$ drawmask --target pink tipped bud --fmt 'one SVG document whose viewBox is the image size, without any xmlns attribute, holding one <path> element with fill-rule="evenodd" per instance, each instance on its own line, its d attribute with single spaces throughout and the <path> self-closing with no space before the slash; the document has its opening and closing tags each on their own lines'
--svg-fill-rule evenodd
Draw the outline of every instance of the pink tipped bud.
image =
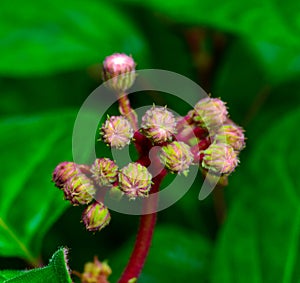
<svg viewBox="0 0 300 283">
<path fill-rule="evenodd" d="M 103 80 L 107 82 L 108 87 L 118 92 L 123 92 L 130 88 L 133 84 L 135 80 L 136 76 L 135 71 L 135 67 L 136 65 L 132 57 L 125 55 L 127 54 L 121 54 L 117 53 L 107 57 L 106 58 L 103 63 L 103 67 L 102 72 Z"/>
<path fill-rule="evenodd" d="M 162 153 L 160 156 L 161 162 L 172 172 L 177 173 L 181 173 L 181 172 L 185 175 L 187 175 L 189 167 L 192 164 L 193 160 L 193 155 L 189 146 L 183 142 L 179 142 L 175 141 L 163 147 L 162 148 Z"/>
<path fill-rule="evenodd" d="M 240 127 L 234 124 L 229 124 L 231 125 L 224 125 L 219 128 L 213 138 L 216 143 L 224 143 L 229 145 L 234 148 L 233 149 L 237 151 L 241 151 L 245 146 L 245 143 L 244 130 Z"/>
<path fill-rule="evenodd" d="M 213 143 L 206 150 L 199 152 L 204 155 L 203 156 L 202 164 L 201 165 L 205 168 L 211 170 L 215 173 L 220 174 L 228 174 L 232 173 L 237 166 L 239 162 L 237 155 L 233 148 L 227 144 L 223 144 L 221 143 L 219 144 Z"/>
<path fill-rule="evenodd" d="M 108 209 L 103 203 L 99 202 L 93 202 L 95 203 L 89 205 L 84 211 L 82 217 L 82 219 L 88 231 L 99 231 L 109 224 L 111 217 Z"/>
<path fill-rule="evenodd" d="M 119 178 L 119 187 L 130 199 L 134 199 L 137 197 L 147 197 L 151 187 L 151 182 L 152 176 L 149 172 L 146 167 L 141 165 L 138 163 L 130 163 L 121 169 L 118 176 Z"/>
<path fill-rule="evenodd" d="M 153 106 L 150 110 L 147 110 L 145 114 L 142 118 L 142 122 L 141 126 L 145 135 L 155 143 L 160 143 L 168 141 L 172 139 L 172 135 L 176 134 L 176 121 L 174 115 L 164 107 L 157 107 Z"/>
<path fill-rule="evenodd" d="M 81 205 L 90 203 L 92 201 L 95 194 L 95 188 L 93 182 L 85 175 L 81 173 L 79 173 L 68 180 L 65 184 L 63 190 L 64 188 L 65 199 L 70 201 L 74 206 L 81 204 Z"/>
<path fill-rule="evenodd" d="M 194 110 L 189 113 L 193 115 L 193 120 L 200 126 L 209 129 L 209 130 L 215 128 L 219 127 L 226 121 L 228 112 L 224 102 L 221 100 L 217 98 L 212 98 L 209 97 L 202 99 L 195 105 Z"/>
<path fill-rule="evenodd" d="M 64 184 L 71 178 L 80 173 L 79 167 L 76 163 L 72 162 L 63 162 L 59 164 L 58 164 L 54 171 L 53 172 L 52 179 L 55 183 L 55 185 L 59 188 L 63 188 Z"/>
<path fill-rule="evenodd" d="M 98 158 L 100 159 L 96 159 L 91 168 L 91 170 L 93 178 L 99 186 L 105 186 L 109 185 L 113 183 L 117 180 L 118 171 L 118 167 L 113 161 L 108 158 Z"/>
<path fill-rule="evenodd" d="M 105 142 L 112 147 L 114 147 L 120 149 L 124 147 L 129 144 L 131 139 L 133 136 L 133 130 L 130 124 L 130 123 L 125 117 L 121 116 L 113 116 L 109 118 L 108 118 L 102 127 L 102 131 L 104 142 Z"/>
<path fill-rule="evenodd" d="M 112 273 L 111 269 L 108 264 L 104 261 L 105 262 L 100 262 L 96 256 L 93 261 L 95 262 L 90 262 L 86 263 L 84 267 L 84 271 L 81 277 L 81 279 L 82 283 L 109 283 L 106 278 Z"/>
</svg>

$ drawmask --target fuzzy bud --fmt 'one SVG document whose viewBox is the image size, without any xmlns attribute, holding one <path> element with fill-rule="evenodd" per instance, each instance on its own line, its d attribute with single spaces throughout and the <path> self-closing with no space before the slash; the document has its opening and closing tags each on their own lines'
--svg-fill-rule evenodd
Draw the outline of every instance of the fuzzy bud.
<svg viewBox="0 0 300 283">
<path fill-rule="evenodd" d="M 59 188 L 63 188 L 64 184 L 71 178 L 80 173 L 80 172 L 79 168 L 77 164 L 73 162 L 63 162 L 59 164 L 58 164 L 53 172 L 52 179 L 55 183 L 55 185 Z"/>
<path fill-rule="evenodd" d="M 244 130 L 240 127 L 234 124 L 229 124 L 231 125 L 224 125 L 219 128 L 213 138 L 216 143 L 224 143 L 229 145 L 234 148 L 233 149 L 237 151 L 241 151 L 245 146 L 245 143 Z"/>
<path fill-rule="evenodd" d="M 106 81 L 108 87 L 118 92 L 123 92 L 130 88 L 133 84 L 135 80 L 136 76 L 135 71 L 135 67 L 136 65 L 132 57 L 125 55 L 127 54 L 121 54 L 117 53 L 110 56 L 106 57 L 103 63 L 102 74 L 103 80 Z"/>
<path fill-rule="evenodd" d="M 95 203 L 89 205 L 84 211 L 82 217 L 82 219 L 88 231 L 99 231 L 109 224 L 111 217 L 108 209 L 103 203 L 99 202 L 93 202 Z"/>
<path fill-rule="evenodd" d="M 130 141 L 133 136 L 133 130 L 130 124 L 130 123 L 125 117 L 121 116 L 113 116 L 108 118 L 102 127 L 102 131 L 104 142 L 111 146 L 116 148 L 121 149 L 130 143 Z"/>
<path fill-rule="evenodd" d="M 111 269 L 108 264 L 104 261 L 105 262 L 100 262 L 96 256 L 93 261 L 95 262 L 90 262 L 86 263 L 84 267 L 84 271 L 81 277 L 81 279 L 82 283 L 109 283 L 106 278 L 112 273 Z"/>
<path fill-rule="evenodd" d="M 221 100 L 217 98 L 212 98 L 209 97 L 202 99 L 195 105 L 194 109 L 189 113 L 191 114 L 194 121 L 200 126 L 209 129 L 209 130 L 215 128 L 219 127 L 226 121 L 228 112 L 225 103 Z"/>
<path fill-rule="evenodd" d="M 82 205 L 90 203 L 92 201 L 95 194 L 95 188 L 93 182 L 85 175 L 81 173 L 79 173 L 71 178 L 65 183 L 64 187 L 64 191 L 65 199 L 70 201 L 74 206 L 81 204 Z"/>
<path fill-rule="evenodd" d="M 172 140 L 172 135 L 176 134 L 176 121 L 174 115 L 164 107 L 157 107 L 153 106 L 151 109 L 147 110 L 145 114 L 142 118 L 142 122 L 141 126 L 145 135 L 155 143 L 160 143 Z"/>
<path fill-rule="evenodd" d="M 91 167 L 92 176 L 93 178 L 99 186 L 105 186 L 109 185 L 113 183 L 117 180 L 118 171 L 118 167 L 113 161 L 108 158 L 97 158 Z"/>
<path fill-rule="evenodd" d="M 121 169 L 119 173 L 119 187 L 130 199 L 134 199 L 137 197 L 147 197 L 151 187 L 152 181 L 151 182 L 152 176 L 149 172 L 146 167 L 141 165 L 138 163 L 130 163 Z"/>
<path fill-rule="evenodd" d="M 215 173 L 220 174 L 228 174 L 232 173 L 237 166 L 239 162 L 237 155 L 233 148 L 230 145 L 226 144 L 218 143 L 220 144 L 214 143 L 213 143 L 205 150 L 200 152 L 203 156 L 202 162 L 201 165 L 205 168 L 211 170 Z"/>
<path fill-rule="evenodd" d="M 185 175 L 187 175 L 189 167 L 192 164 L 193 160 L 193 155 L 189 146 L 183 142 L 174 141 L 174 142 L 162 147 L 162 152 L 160 156 L 160 159 L 163 164 L 172 172 L 177 173 L 181 173 L 181 172 Z"/>
</svg>

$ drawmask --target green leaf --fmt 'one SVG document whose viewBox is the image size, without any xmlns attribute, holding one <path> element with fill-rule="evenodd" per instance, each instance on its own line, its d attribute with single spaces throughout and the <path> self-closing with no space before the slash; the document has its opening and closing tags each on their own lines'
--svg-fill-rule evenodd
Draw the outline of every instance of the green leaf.
<svg viewBox="0 0 300 283">
<path fill-rule="evenodd" d="M 42 282 L 49 283 L 63 283 L 72 282 L 72 279 L 70 278 L 68 266 L 67 261 L 67 249 L 61 248 L 53 255 L 50 261 L 48 266 L 41 268 L 37 268 L 35 269 L 22 271 L 18 270 L 10 270 L 0 271 L 0 282 L 3 283 L 38 283 Z"/>
<path fill-rule="evenodd" d="M 249 1 L 240 1 L 236 0 L 224 1 L 220 0 L 214 1 L 205 0 L 201 1 L 197 0 L 180 0 L 170 1 L 150 0 L 146 1 L 130 0 L 114 0 L 120 2 L 133 3 L 146 6 L 157 12 L 163 13 L 173 19 L 177 22 L 187 24 L 196 24 L 208 26 L 217 29 L 239 35 L 251 40 L 263 40 L 287 46 L 297 46 L 299 49 L 299 29 L 300 25 L 299 16 L 297 12 L 300 9 L 295 9 L 296 2 L 291 0 L 285 3 L 283 8 L 279 1 L 272 0 L 262 1 L 257 0 Z M 294 27 L 285 24 L 284 22 L 293 23 Z"/>
<path fill-rule="evenodd" d="M 115 52 L 123 52 L 131 54 L 141 66 L 147 61 L 148 51 L 143 38 L 137 27 L 130 22 L 126 15 L 118 11 L 116 7 L 111 6 L 108 2 L 89 0 L 84 2 L 67 0 L 62 2 L 57 0 L 53 1 L 47 0 L 42 2 L 30 1 L 25 3 L 19 0 L 1 3 L 0 18 L 0 40 L 1 52 L 0 73 L 7 75 L 26 75 L 51 73 L 57 71 L 82 67 L 101 62 L 105 57 Z"/>
<path fill-rule="evenodd" d="M 0 123 L 1 136 L 0 140 L 1 154 L 1 166 L 0 164 L 2 187 L 0 194 L 0 256 L 15 257 L 21 257 L 36 266 L 43 237 L 50 227 L 66 209 L 68 205 L 63 199 L 62 194 L 56 189 L 51 181 L 52 171 L 58 163 L 72 158 L 72 146 L 71 141 L 73 124 L 75 119 L 74 112 L 64 111 L 30 117 L 21 117 L 5 120 Z"/>
<path fill-rule="evenodd" d="M 172 227 L 158 226 L 154 233 L 154 237 L 150 251 L 143 270 L 138 282 L 145 283 L 156 282 L 154 283 L 177 282 L 183 282 L 188 279 L 191 282 L 208 282 L 208 278 L 211 256 L 211 243 L 205 238 L 193 232 L 176 227 Z M 110 262 L 113 272 L 111 280 L 112 282 L 116 281 L 118 276 L 127 263 L 132 246 L 132 244 L 128 244 L 125 248 L 115 255 L 115 257 L 110 258 Z"/>
<path fill-rule="evenodd" d="M 212 276 L 213 282 L 235 283 L 261 283 L 281 282 L 286 283 L 299 282 L 300 272 L 299 268 L 300 260 L 299 252 L 300 244 L 300 195 L 299 166 L 300 148 L 296 145 L 299 138 L 298 126 L 300 122 L 300 108 L 289 113 L 284 117 L 277 118 L 276 123 L 266 131 L 261 137 L 257 139 L 249 159 L 242 164 L 243 170 L 231 180 L 231 186 L 239 190 L 238 197 L 236 197 L 229 213 L 227 221 L 223 228 L 218 241 Z"/>
</svg>

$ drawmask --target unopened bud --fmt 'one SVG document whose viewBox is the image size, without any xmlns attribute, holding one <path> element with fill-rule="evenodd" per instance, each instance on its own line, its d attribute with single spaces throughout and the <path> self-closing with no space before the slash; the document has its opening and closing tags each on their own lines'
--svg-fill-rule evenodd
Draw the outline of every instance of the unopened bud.
<svg viewBox="0 0 300 283">
<path fill-rule="evenodd" d="M 103 203 L 99 202 L 93 202 L 95 203 L 89 205 L 84 211 L 82 217 L 82 219 L 85 225 L 87 230 L 92 231 L 99 231 L 109 224 L 111 217 L 108 209 Z"/>
<path fill-rule="evenodd" d="M 200 126 L 209 129 L 209 130 L 214 128 L 219 127 L 226 121 L 228 112 L 225 103 L 221 100 L 217 98 L 212 98 L 209 97 L 202 99 L 195 105 L 194 110 L 191 111 L 192 117 L 195 122 Z"/>
<path fill-rule="evenodd" d="M 90 179 L 85 175 L 81 173 L 79 173 L 71 178 L 65 183 L 64 187 L 64 191 L 65 199 L 70 201 L 74 206 L 81 204 L 82 205 L 90 203 L 92 201 L 95 194 L 95 188 L 93 183 L 91 179 Z"/>
<path fill-rule="evenodd" d="M 111 269 L 108 264 L 104 261 L 105 262 L 100 262 L 96 256 L 93 261 L 95 262 L 90 262 L 86 263 L 84 267 L 84 271 L 81 277 L 81 279 L 82 283 L 109 283 L 106 278 L 112 273 Z"/>
<path fill-rule="evenodd" d="M 130 199 L 134 199 L 137 197 L 147 197 L 151 187 L 152 181 L 152 176 L 145 166 L 138 163 L 130 163 L 121 169 L 119 173 L 119 187 Z"/>
<path fill-rule="evenodd" d="M 133 84 L 135 80 L 136 76 L 135 71 L 135 67 L 136 65 L 132 57 L 125 55 L 127 54 L 121 54 L 117 53 L 107 57 L 106 58 L 103 63 L 102 75 L 104 80 L 108 86 L 110 88 L 118 92 L 123 92 L 130 88 Z"/>
<path fill-rule="evenodd" d="M 189 146 L 183 142 L 179 142 L 175 141 L 163 147 L 162 148 L 162 152 L 160 156 L 161 161 L 166 167 L 168 169 L 172 172 L 177 173 L 182 173 L 185 175 L 187 175 L 189 167 L 192 164 L 193 160 L 193 155 Z"/>
<path fill-rule="evenodd" d="M 130 141 L 133 136 L 133 130 L 130 124 L 130 123 L 125 117 L 121 116 L 113 116 L 108 118 L 102 127 L 102 131 L 104 142 L 111 146 L 116 148 L 121 149 L 130 143 Z"/>
<path fill-rule="evenodd" d="M 173 135 L 176 133 L 176 121 L 174 115 L 164 107 L 157 107 L 153 106 L 151 109 L 147 110 L 145 114 L 142 118 L 142 122 L 141 126 L 145 135 L 154 142 L 157 143 L 165 142 L 171 140 Z"/>
<path fill-rule="evenodd" d="M 80 171 L 77 164 L 73 162 L 63 162 L 59 164 L 58 164 L 53 172 L 52 179 L 55 183 L 55 185 L 59 188 L 63 188 L 64 184 L 71 178 L 80 173 Z"/>
<path fill-rule="evenodd" d="M 224 125 L 219 128 L 216 133 L 213 139 L 216 143 L 225 143 L 233 147 L 233 149 L 237 151 L 241 151 L 245 146 L 245 143 L 244 130 L 240 127 L 234 124 L 229 124 L 231 125 Z"/>
<path fill-rule="evenodd" d="M 211 170 L 215 173 L 220 174 L 228 174 L 232 173 L 237 166 L 239 162 L 237 155 L 233 148 L 230 145 L 226 144 L 218 143 L 220 144 L 214 143 L 213 142 L 206 150 L 199 152 L 203 155 L 203 159 L 201 165 L 205 168 Z"/>
<path fill-rule="evenodd" d="M 105 186 L 109 185 L 113 183 L 117 180 L 118 171 L 118 167 L 113 161 L 108 158 L 100 158 L 96 159 L 91 168 L 91 170 L 93 178 L 99 186 Z"/>
</svg>

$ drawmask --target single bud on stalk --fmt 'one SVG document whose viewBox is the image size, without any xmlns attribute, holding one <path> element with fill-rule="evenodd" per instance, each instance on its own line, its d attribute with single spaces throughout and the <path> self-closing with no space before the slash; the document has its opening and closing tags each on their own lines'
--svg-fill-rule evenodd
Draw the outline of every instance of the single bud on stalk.
<svg viewBox="0 0 300 283">
<path fill-rule="evenodd" d="M 130 163 L 121 169 L 118 176 L 119 180 L 119 187 L 130 199 L 134 199 L 137 197 L 147 197 L 149 193 L 151 187 L 152 181 L 152 176 L 149 172 L 146 167 L 138 163 Z"/>
<path fill-rule="evenodd" d="M 189 112 L 192 116 L 193 120 L 201 127 L 206 128 L 209 130 L 219 127 L 226 121 L 228 113 L 225 103 L 221 100 L 217 98 L 212 98 L 209 97 L 202 99 L 195 105 L 194 110 L 193 110 Z"/>
<path fill-rule="evenodd" d="M 71 178 L 80 173 L 79 167 L 76 163 L 72 162 L 63 162 L 59 164 L 58 164 L 53 172 L 52 179 L 57 187 L 59 188 L 63 188 L 64 184 Z"/>
<path fill-rule="evenodd" d="M 176 121 L 174 115 L 164 107 L 157 107 L 153 106 L 151 109 L 147 110 L 145 114 L 142 118 L 142 122 L 141 126 L 144 134 L 155 143 L 160 143 L 172 140 L 172 135 L 176 134 Z"/>
<path fill-rule="evenodd" d="M 201 164 L 205 169 L 212 170 L 212 172 L 219 174 L 228 174 L 232 173 L 237 166 L 239 162 L 237 155 L 237 154 L 231 146 L 227 144 L 217 143 L 213 143 L 205 150 L 200 152 L 201 155 L 203 155 L 202 163 Z"/>
<path fill-rule="evenodd" d="M 119 149 L 121 149 L 130 143 L 130 141 L 133 136 L 133 130 L 130 124 L 130 123 L 125 117 L 121 116 L 111 116 L 113 117 L 109 117 L 101 128 L 104 141 L 106 143 L 112 147 Z"/>
<path fill-rule="evenodd" d="M 82 217 L 82 219 L 88 231 L 99 231 L 109 224 L 111 217 L 108 209 L 103 203 L 99 202 L 95 202 L 91 204 L 84 210 Z"/>
<path fill-rule="evenodd" d="M 108 276 L 112 273 L 111 269 L 108 264 L 104 261 L 105 262 L 100 262 L 96 256 L 94 258 L 94 262 L 89 262 L 85 264 L 84 268 L 84 272 L 82 273 L 81 280 L 82 283 L 109 283 L 109 281 L 107 281 Z"/>
<path fill-rule="evenodd" d="M 103 79 L 106 83 L 108 87 L 118 92 L 124 92 L 132 86 L 134 82 L 136 77 L 135 70 L 136 65 L 132 57 L 125 54 L 116 53 L 110 56 L 106 57 L 103 63 L 102 74 Z"/>
<path fill-rule="evenodd" d="M 108 158 L 97 158 L 91 167 L 92 176 L 98 186 L 105 186 L 109 185 L 113 183 L 117 180 L 118 172 L 118 167 L 113 161 Z"/>
<path fill-rule="evenodd" d="M 165 164 L 166 168 L 170 170 L 171 172 L 176 173 L 182 173 L 186 176 L 188 172 L 189 166 L 192 164 L 193 160 L 193 155 L 189 146 L 183 142 L 179 142 L 175 141 L 163 147 L 162 148 L 162 152 L 160 156 L 160 159 L 163 164 Z"/>
<path fill-rule="evenodd" d="M 95 188 L 92 180 L 91 180 L 85 175 L 81 173 L 78 174 L 70 178 L 65 184 L 63 189 L 64 191 L 65 199 L 70 201 L 72 205 L 76 206 L 77 205 L 82 205 L 90 203 L 92 201 L 95 194 Z"/>
<path fill-rule="evenodd" d="M 243 128 L 240 127 L 234 124 L 229 124 L 231 125 L 224 125 L 219 128 L 213 138 L 213 140 L 217 143 L 224 143 L 229 145 L 234 148 L 233 149 L 237 151 L 241 151 L 245 146 L 245 141 L 244 132 Z"/>
</svg>

